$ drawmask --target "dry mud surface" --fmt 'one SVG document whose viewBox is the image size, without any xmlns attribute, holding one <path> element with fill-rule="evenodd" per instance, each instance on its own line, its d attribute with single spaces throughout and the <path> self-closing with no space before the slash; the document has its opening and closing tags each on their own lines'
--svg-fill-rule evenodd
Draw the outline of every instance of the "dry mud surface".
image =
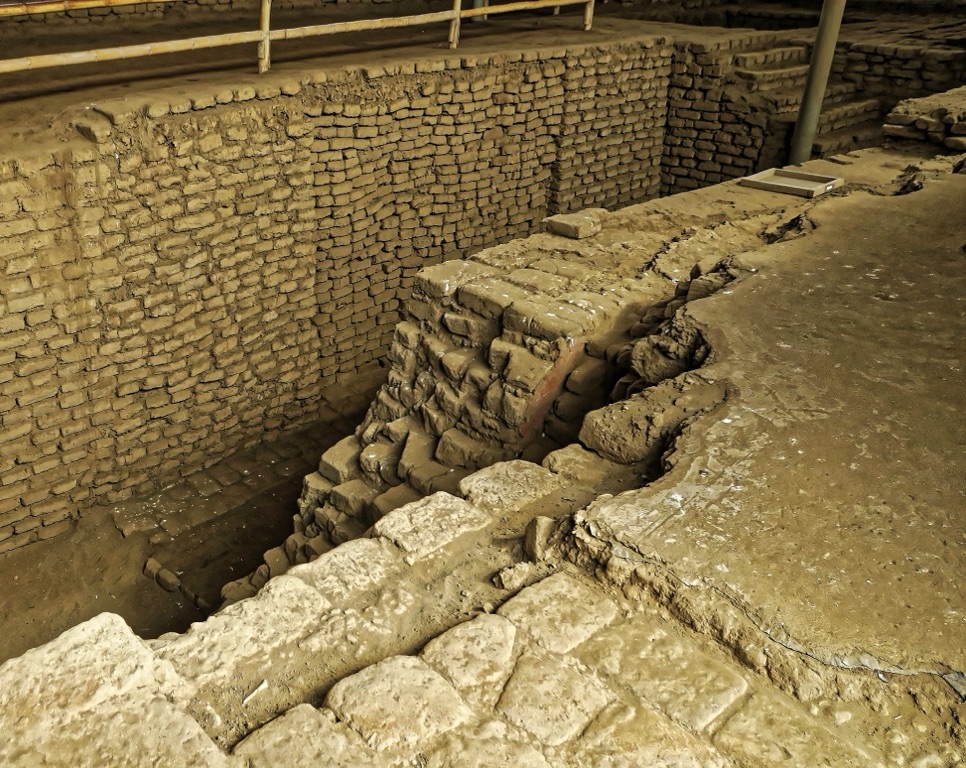
<svg viewBox="0 0 966 768">
<path fill-rule="evenodd" d="M 966 404 L 966 224 L 954 212 L 966 210 L 966 175 L 953 175 L 927 182 L 921 191 L 889 198 L 862 192 L 813 207 L 807 215 L 817 229 L 806 235 L 742 259 L 754 272 L 708 300 L 688 305 L 687 314 L 707 332 L 717 361 L 700 370 L 704 379 L 725 384 L 730 394 L 712 414 L 699 420 L 677 441 L 675 469 L 648 489 L 591 507 L 582 517 L 603 538 L 617 541 L 649 560 L 665 563 L 679 581 L 713 587 L 747 611 L 756 625 L 775 641 L 832 666 L 870 668 L 887 674 L 923 671 L 939 674 L 966 670 L 966 593 L 963 586 L 966 494 L 966 435 L 961 416 Z"/>
</svg>

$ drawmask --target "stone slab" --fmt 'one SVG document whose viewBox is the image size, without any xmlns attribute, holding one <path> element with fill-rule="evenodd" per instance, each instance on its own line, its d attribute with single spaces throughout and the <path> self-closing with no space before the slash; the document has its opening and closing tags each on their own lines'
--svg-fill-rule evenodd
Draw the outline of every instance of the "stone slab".
<svg viewBox="0 0 966 768">
<path fill-rule="evenodd" d="M 465 478 L 459 484 L 460 493 L 475 505 L 496 515 L 518 510 L 550 493 L 561 485 L 553 473 L 538 465 L 522 460 L 513 460 L 499 463 L 480 470 Z"/>
<path fill-rule="evenodd" d="M 469 720 L 472 714 L 455 689 L 441 676 L 421 660 L 413 657 L 397 656 L 380 662 L 336 683 L 327 696 L 325 702 L 339 718 L 362 736 L 368 745 L 378 750 L 401 748 L 415 752 L 433 739 Z"/>
<path fill-rule="evenodd" d="M 612 692 L 590 673 L 579 668 L 575 663 L 547 654 L 536 655 L 528 653 L 519 659 L 496 707 L 510 722 L 524 729 L 542 743 L 553 746 L 562 744 L 580 734 L 613 697 Z"/>
<path fill-rule="evenodd" d="M 606 628 L 580 647 L 577 654 L 588 666 L 602 676 L 630 689 L 634 694 L 658 707 L 671 718 L 691 730 L 698 731 L 709 726 L 749 689 L 746 680 L 733 668 L 701 651 L 693 641 L 662 620 L 641 613 L 629 620 Z"/>
<path fill-rule="evenodd" d="M 257 595 L 233 604 L 205 620 L 192 625 L 188 632 L 173 638 L 155 641 L 155 650 L 159 656 L 170 661 L 182 675 L 200 684 L 215 681 L 224 683 L 234 679 L 240 667 L 268 660 L 274 650 L 286 644 L 295 643 L 310 632 L 331 607 L 330 601 L 317 590 L 297 578 L 286 575 L 271 579 Z"/>
<path fill-rule="evenodd" d="M 462 499 L 443 492 L 439 492 L 428 497 L 396 509 L 377 523 L 373 529 L 376 534 L 391 541 L 404 552 L 406 562 L 411 564 L 424 559 L 438 552 L 464 535 L 482 530 L 490 524 L 491 518 L 475 506 Z"/>
<path fill-rule="evenodd" d="M 178 676 L 168 662 L 156 658 L 119 616 L 103 613 L 63 633 L 58 638 L 0 666 L 0 764 L 10 768 L 39 766 L 136 768 L 163 765 L 191 768 L 225 768 L 232 764 L 192 717 L 180 708 L 193 696 L 194 687 Z"/>
<path fill-rule="evenodd" d="M 383 587 L 405 567 L 398 550 L 385 540 L 375 539 L 355 539 L 339 546 L 310 563 L 295 566 L 288 571 L 287 576 L 299 579 L 317 590 L 336 606 L 348 605 L 364 594 Z"/>
<path fill-rule="evenodd" d="M 428 755 L 427 768 L 494 768 L 498 766 L 528 768 L 550 768 L 550 764 L 540 752 L 527 742 L 528 735 L 517 732 L 499 720 L 491 720 L 471 729 L 460 729 L 446 736 L 438 748 Z"/>
<path fill-rule="evenodd" d="M 716 746 L 753 766 L 806 765 L 818 768 L 842 768 L 877 764 L 874 756 L 853 746 L 847 739 L 837 738 L 817 720 L 809 716 L 796 704 L 777 693 L 763 692 L 752 697 L 744 707 L 734 714 L 714 736 L 713 742 Z"/>
<path fill-rule="evenodd" d="M 539 644 L 552 651 L 566 653 L 590 637 L 613 620 L 617 613 L 617 606 L 605 595 L 565 573 L 553 575 L 526 589 L 502 606 L 498 613 L 525 631 Z"/>
<path fill-rule="evenodd" d="M 461 692 L 480 687 L 494 687 L 499 691 L 511 673 L 515 656 L 514 647 L 516 628 L 512 623 L 501 616 L 484 614 L 471 621 L 458 625 L 428 643 L 421 654 L 422 659 L 449 680 Z"/>
<path fill-rule="evenodd" d="M 580 737 L 573 750 L 576 765 L 606 768 L 729 768 L 734 765 L 731 760 L 721 754 L 708 743 L 669 721 L 642 702 L 631 706 L 617 702 L 603 711 Z"/>
<path fill-rule="evenodd" d="M 249 761 L 249 768 L 290 768 L 294 766 L 312 766 L 320 768 L 380 768 L 392 764 L 366 745 L 358 734 L 335 720 L 331 712 L 318 710 L 308 704 L 301 704 L 255 731 L 235 747 L 233 754 Z"/>
</svg>

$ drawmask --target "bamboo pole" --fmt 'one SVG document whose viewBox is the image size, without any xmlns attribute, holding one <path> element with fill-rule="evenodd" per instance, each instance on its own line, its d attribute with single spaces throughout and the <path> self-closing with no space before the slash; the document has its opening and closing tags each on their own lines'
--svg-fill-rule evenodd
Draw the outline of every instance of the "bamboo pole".
<svg viewBox="0 0 966 768">
<path fill-rule="evenodd" d="M 258 68 L 259 74 L 264 74 L 270 69 L 271 63 L 271 37 L 270 22 L 271 4 L 272 0 L 261 0 L 260 7 L 260 30 L 261 38 L 258 45 Z"/>
<path fill-rule="evenodd" d="M 183 0 L 38 0 L 34 1 L 28 0 L 24 2 L 4 3 L 0 5 L 0 18 L 22 15 L 32 15 L 80 10 L 95 8 L 123 6 L 148 3 L 146 2 L 178 2 Z"/>
<path fill-rule="evenodd" d="M 584 12 L 584 23 L 583 27 L 585 31 L 590 31 L 592 27 L 595 5 L 595 0 L 588 0 Z"/>
<path fill-rule="evenodd" d="M 450 49 L 457 49 L 460 40 L 461 24 L 462 0 L 453 0 L 453 18 L 450 25 L 449 42 Z"/>
<path fill-rule="evenodd" d="M 224 46 L 257 42 L 261 39 L 261 31 L 230 33 L 171 41 L 108 48 L 77 52 L 41 55 L 0 61 L 0 74 L 68 65 L 118 60 L 163 54 L 205 49 Z"/>
<path fill-rule="evenodd" d="M 413 26 L 437 22 L 450 21 L 454 18 L 454 11 L 442 11 L 426 14 L 332 23 L 328 24 L 273 30 L 269 33 L 272 40 L 284 40 L 326 35 L 357 31 Z"/>
<path fill-rule="evenodd" d="M 505 13 L 528 10 L 535 10 L 571 5 L 586 5 L 589 0 L 525 0 L 501 5 L 493 5 L 483 8 L 471 8 L 461 11 L 461 18 L 470 18 L 478 16 Z"/>
</svg>

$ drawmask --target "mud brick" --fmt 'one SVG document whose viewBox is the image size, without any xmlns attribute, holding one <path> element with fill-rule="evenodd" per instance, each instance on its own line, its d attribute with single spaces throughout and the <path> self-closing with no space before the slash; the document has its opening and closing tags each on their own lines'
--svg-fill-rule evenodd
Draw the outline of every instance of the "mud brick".
<svg viewBox="0 0 966 768">
<path fill-rule="evenodd" d="M 417 274 L 413 289 L 415 295 L 421 295 L 438 300 L 453 295 L 461 285 L 496 274 L 496 269 L 474 262 L 458 260 L 453 260 L 438 265 L 425 268 Z"/>
<path fill-rule="evenodd" d="M 507 363 L 503 373 L 507 386 L 518 393 L 527 394 L 532 394 L 553 368 L 552 364 L 538 358 L 521 348 L 513 347 L 509 352 Z"/>
<path fill-rule="evenodd" d="M 373 519 L 378 520 L 384 517 L 396 509 L 417 501 L 422 498 L 422 494 L 414 490 L 404 482 L 375 497 L 372 502 L 373 512 Z"/>
<path fill-rule="evenodd" d="M 363 517 L 367 515 L 369 507 L 379 493 L 378 489 L 374 489 L 359 478 L 333 487 L 330 491 L 328 497 L 329 503 L 344 514 L 354 517 Z"/>
<path fill-rule="evenodd" d="M 485 278 L 461 287 L 457 293 L 457 303 L 476 314 L 486 318 L 499 318 L 508 307 L 515 301 L 521 301 L 530 298 L 530 293 L 524 289 L 497 278 Z"/>
<path fill-rule="evenodd" d="M 499 334 L 500 329 L 497 321 L 491 318 L 484 318 L 476 315 L 445 312 L 442 316 L 442 323 L 445 328 L 454 334 L 466 339 L 469 343 L 475 346 L 480 346 Z"/>
<path fill-rule="evenodd" d="M 461 467 L 473 470 L 495 463 L 503 458 L 503 447 L 499 445 L 486 443 L 471 437 L 456 428 L 446 430 L 440 438 L 436 451 L 436 459 L 441 463 L 450 467 Z"/>
<path fill-rule="evenodd" d="M 514 270 L 505 276 L 506 280 L 511 283 L 527 290 L 531 293 L 544 293 L 555 296 L 566 292 L 571 286 L 572 282 L 569 278 L 536 269 L 523 268 Z"/>
<path fill-rule="evenodd" d="M 327 480 L 337 485 L 358 477 L 360 472 L 359 461 L 359 455 L 361 448 L 358 439 L 354 436 L 348 436 L 326 451 L 320 459 L 319 473 Z"/>
<path fill-rule="evenodd" d="M 541 339 L 552 340 L 560 338 L 572 339 L 584 336 L 597 326 L 598 320 L 589 312 L 578 307 L 551 299 L 543 300 L 535 298 L 513 303 L 507 310 L 504 317 L 504 329 L 516 331 Z"/>
</svg>

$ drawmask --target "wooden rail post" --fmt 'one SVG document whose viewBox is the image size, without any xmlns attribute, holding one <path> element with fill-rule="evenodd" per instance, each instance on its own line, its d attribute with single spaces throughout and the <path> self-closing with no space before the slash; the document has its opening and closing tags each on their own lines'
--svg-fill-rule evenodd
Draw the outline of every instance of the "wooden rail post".
<svg viewBox="0 0 966 768">
<path fill-rule="evenodd" d="M 595 3 L 595 0 L 589 0 L 585 6 L 584 17 L 584 25 L 583 27 L 585 31 L 589 31 L 592 27 Z"/>
<path fill-rule="evenodd" d="M 271 0 L 261 0 L 260 9 L 260 28 L 261 38 L 258 45 L 258 70 L 261 75 L 270 69 L 271 63 L 271 35 L 270 24 Z"/>
<path fill-rule="evenodd" d="M 454 0 L 453 5 L 453 19 L 450 26 L 449 47 L 454 50 L 458 47 L 460 39 L 460 29 L 462 13 L 462 0 Z"/>
</svg>

